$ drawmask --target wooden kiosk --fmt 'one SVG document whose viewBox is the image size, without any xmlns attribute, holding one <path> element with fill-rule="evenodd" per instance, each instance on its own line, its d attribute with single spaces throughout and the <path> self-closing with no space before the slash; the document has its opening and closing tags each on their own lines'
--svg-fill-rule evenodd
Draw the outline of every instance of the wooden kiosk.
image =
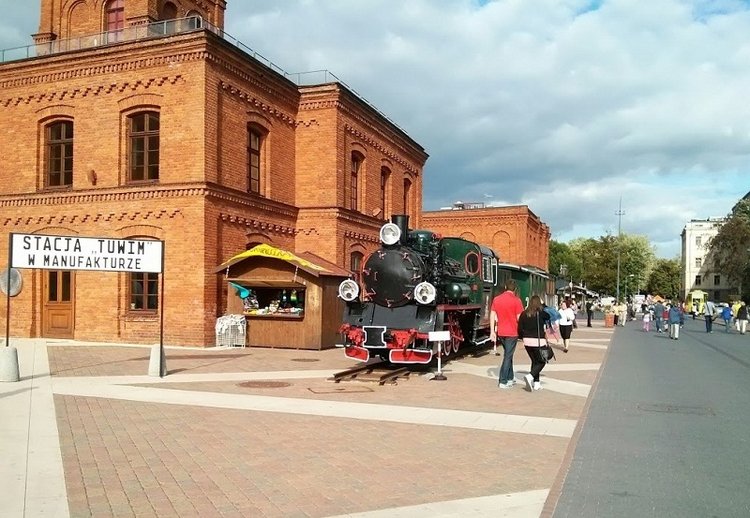
<svg viewBox="0 0 750 518">
<path fill-rule="evenodd" d="M 226 283 L 226 314 L 244 314 L 247 322 L 247 346 L 320 350 L 332 347 L 340 340 L 338 332 L 343 314 L 343 302 L 338 296 L 338 286 L 346 278 L 350 277 L 350 272 L 309 252 L 295 254 L 265 244 L 261 244 L 234 256 L 217 267 L 214 272 L 224 274 Z"/>
</svg>

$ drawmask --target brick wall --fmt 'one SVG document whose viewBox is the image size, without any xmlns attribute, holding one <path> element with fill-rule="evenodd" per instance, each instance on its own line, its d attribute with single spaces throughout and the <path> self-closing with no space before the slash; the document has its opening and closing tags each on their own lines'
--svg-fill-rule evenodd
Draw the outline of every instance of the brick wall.
<svg viewBox="0 0 750 518">
<path fill-rule="evenodd" d="M 414 180 L 415 193 L 421 190 L 421 171 L 427 156 L 421 147 L 337 84 L 316 91 L 300 88 L 207 33 L 190 33 L 165 39 L 131 43 L 0 65 L 0 147 L 5 153 L 0 175 L 11 180 L 0 183 L 0 253 L 7 253 L 8 232 L 129 238 L 153 238 L 165 241 L 164 302 L 164 341 L 169 345 L 213 345 L 215 319 L 226 310 L 225 282 L 216 265 L 254 244 L 265 243 L 292 251 L 312 251 L 347 269 L 351 251 L 371 252 L 377 245 L 377 233 L 384 219 L 371 213 L 379 204 L 379 173 L 381 164 L 390 163 L 395 179 L 407 174 Z M 74 285 L 74 337 L 81 340 L 146 343 L 159 342 L 159 316 L 129 311 L 127 273 L 77 272 Z M 160 113 L 160 167 L 158 183 L 128 184 L 127 116 L 142 108 Z M 73 187 L 63 190 L 44 189 L 44 125 L 60 118 L 75 121 Z M 12 300 L 11 331 L 14 336 L 43 336 L 43 271 L 26 270 L 22 294 Z M 362 183 L 360 211 L 343 208 L 351 145 L 361 146 L 369 162 Z M 263 127 L 261 194 L 248 193 L 247 123 Z M 403 182 L 393 181 L 391 206 L 400 211 Z M 419 218 L 416 204 L 411 217 Z"/>
<path fill-rule="evenodd" d="M 532 265 L 547 271 L 548 265 L 548 246 L 551 234 L 548 226 L 544 223 L 526 206 L 512 206 L 475 209 L 430 211 L 422 212 L 422 227 L 449 236 L 464 237 L 489 247 L 499 254 L 502 261 L 522 265 Z"/>
</svg>

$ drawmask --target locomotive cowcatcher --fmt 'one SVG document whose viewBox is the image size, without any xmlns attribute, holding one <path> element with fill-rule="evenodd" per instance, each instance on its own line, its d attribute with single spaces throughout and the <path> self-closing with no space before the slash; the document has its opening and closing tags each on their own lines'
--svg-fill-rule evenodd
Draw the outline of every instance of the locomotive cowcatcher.
<svg viewBox="0 0 750 518">
<path fill-rule="evenodd" d="M 450 331 L 450 340 L 442 342 L 442 353 L 444 357 L 457 352 L 462 345 L 471 343 L 482 344 L 489 340 L 490 307 L 492 300 L 502 287 L 497 285 L 497 271 L 498 257 L 491 249 L 461 238 L 445 237 L 427 230 L 409 230 L 407 215 L 396 215 L 380 229 L 381 247 L 369 256 L 364 263 L 359 283 L 352 279 L 344 280 L 339 287 L 339 296 L 346 302 L 340 331 L 346 356 L 365 362 L 375 356 L 393 363 L 429 363 L 437 353 L 441 343 L 428 341 L 430 331 Z"/>
</svg>

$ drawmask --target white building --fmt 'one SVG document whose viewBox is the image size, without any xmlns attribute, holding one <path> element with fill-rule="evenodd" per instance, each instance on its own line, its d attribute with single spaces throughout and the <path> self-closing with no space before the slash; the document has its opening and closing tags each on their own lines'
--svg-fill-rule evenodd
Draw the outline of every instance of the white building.
<svg viewBox="0 0 750 518">
<path fill-rule="evenodd" d="M 731 290 L 726 277 L 716 270 L 709 255 L 708 243 L 717 234 L 719 229 L 725 221 L 725 218 L 709 218 L 705 219 L 688 221 L 681 234 L 682 242 L 682 252 L 681 256 L 683 277 L 681 283 L 683 300 L 692 289 L 699 289 L 708 293 L 709 299 L 718 302 L 727 302 Z"/>
</svg>

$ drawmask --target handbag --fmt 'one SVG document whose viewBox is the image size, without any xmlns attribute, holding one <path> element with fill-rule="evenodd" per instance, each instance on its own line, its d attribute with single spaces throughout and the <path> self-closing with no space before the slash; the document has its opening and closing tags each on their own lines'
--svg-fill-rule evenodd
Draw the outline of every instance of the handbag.
<svg viewBox="0 0 750 518">
<path fill-rule="evenodd" d="M 539 348 L 541 358 L 547 363 L 551 362 L 551 361 L 555 360 L 555 355 L 553 350 L 551 346 L 546 345 Z"/>
<path fill-rule="evenodd" d="M 547 342 L 543 347 L 541 344 L 539 320 L 540 316 L 538 312 L 536 316 L 537 329 L 538 347 L 541 358 L 546 364 L 555 359 L 554 351 L 551 346 Z"/>
</svg>

